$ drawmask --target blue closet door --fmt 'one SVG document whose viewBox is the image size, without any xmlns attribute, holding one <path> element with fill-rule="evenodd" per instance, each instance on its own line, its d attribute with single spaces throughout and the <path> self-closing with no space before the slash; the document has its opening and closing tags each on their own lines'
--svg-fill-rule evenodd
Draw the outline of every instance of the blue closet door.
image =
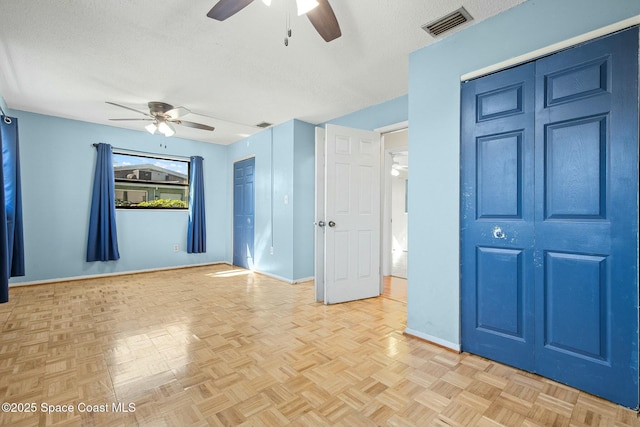
<svg viewBox="0 0 640 427">
<path fill-rule="evenodd" d="M 252 158 L 234 163 L 234 223 L 233 246 L 233 264 L 242 268 L 252 269 L 254 265 L 254 230 L 255 198 L 254 194 L 255 166 L 255 158 Z"/>
<path fill-rule="evenodd" d="M 638 32 L 637 27 L 540 60 L 536 62 L 536 208 L 535 215 L 536 315 L 536 372 L 627 406 L 638 408 L 638 291 L 637 274 L 638 252 Z"/>
<path fill-rule="evenodd" d="M 638 408 L 638 33 L 637 27 L 462 85 L 461 198 L 461 304 L 462 349 L 533 372 L 633 408 Z"/>
<path fill-rule="evenodd" d="M 461 263 L 462 345 L 464 350 L 528 370 L 533 370 L 533 285 L 534 149 L 534 63 L 469 82 L 462 87 L 461 230 Z"/>
</svg>

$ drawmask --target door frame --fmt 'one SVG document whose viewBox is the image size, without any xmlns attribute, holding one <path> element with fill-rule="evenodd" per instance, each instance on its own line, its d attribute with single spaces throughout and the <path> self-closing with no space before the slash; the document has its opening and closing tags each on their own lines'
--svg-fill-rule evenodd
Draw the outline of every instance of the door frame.
<svg viewBox="0 0 640 427">
<path fill-rule="evenodd" d="M 384 156 L 383 185 L 382 227 L 381 252 L 381 268 L 383 276 L 390 276 L 392 272 L 392 243 L 393 233 L 392 216 L 393 196 L 391 187 L 392 185 L 392 177 L 390 173 L 393 162 L 393 154 L 404 151 L 408 152 L 408 145 L 390 148 L 384 147 L 384 138 L 385 134 L 382 135 L 383 141 Z"/>
<path fill-rule="evenodd" d="M 323 302 L 325 294 L 324 278 L 325 258 L 324 260 L 325 236 L 325 229 L 318 226 L 319 221 L 324 221 L 325 198 L 325 144 L 326 130 L 321 127 L 315 127 L 315 180 L 314 191 L 315 196 L 314 219 L 314 278 L 315 298 L 316 302 Z"/>
<path fill-rule="evenodd" d="M 399 147 L 387 148 L 385 142 L 385 136 L 389 134 L 410 129 L 407 121 L 403 121 L 379 128 L 373 130 L 381 134 L 382 165 L 381 166 L 381 188 L 382 192 L 381 199 L 381 248 L 380 252 L 381 256 L 380 263 L 382 276 L 387 276 L 391 275 L 391 258 L 392 224 L 391 226 L 392 212 L 391 207 L 392 201 L 390 172 L 392 163 L 392 153 L 399 151 L 409 151 L 408 140 L 407 134 L 407 145 Z M 384 290 L 384 284 L 381 280 L 381 295 Z"/>
<path fill-rule="evenodd" d="M 255 166 L 256 154 L 251 154 L 249 155 L 243 156 L 232 160 L 231 165 L 231 205 L 232 209 L 231 222 L 230 229 L 231 227 L 231 239 L 230 266 L 231 264 L 233 267 L 234 249 L 235 217 L 234 198 L 235 168 L 235 164 L 248 159 L 254 159 L 254 228 L 255 226 Z M 255 245 L 255 233 L 254 235 L 254 247 Z"/>
</svg>

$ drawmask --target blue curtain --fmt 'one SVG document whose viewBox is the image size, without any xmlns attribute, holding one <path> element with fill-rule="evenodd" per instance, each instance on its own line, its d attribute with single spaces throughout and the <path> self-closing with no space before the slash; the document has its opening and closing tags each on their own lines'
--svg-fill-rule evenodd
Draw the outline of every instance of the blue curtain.
<svg viewBox="0 0 640 427">
<path fill-rule="evenodd" d="M 120 258 L 118 249 L 115 212 L 115 200 L 114 177 L 111 146 L 100 142 L 97 146 L 97 159 L 93 187 L 93 192 L 91 204 L 87 250 L 87 262 L 116 260 Z"/>
<path fill-rule="evenodd" d="M 187 253 L 202 253 L 206 252 L 206 230 L 205 211 L 204 190 L 203 167 L 203 158 L 198 156 L 192 156 L 190 163 L 190 184 L 189 207 L 189 220 L 188 225 L 187 248 Z"/>
<path fill-rule="evenodd" d="M 0 194 L 0 303 L 8 302 L 9 292 L 9 277 L 24 276 L 24 247 L 21 190 L 19 159 L 18 124 L 18 120 L 12 117 L 0 116 L 0 131 L 2 167 L 0 169 Z"/>
</svg>

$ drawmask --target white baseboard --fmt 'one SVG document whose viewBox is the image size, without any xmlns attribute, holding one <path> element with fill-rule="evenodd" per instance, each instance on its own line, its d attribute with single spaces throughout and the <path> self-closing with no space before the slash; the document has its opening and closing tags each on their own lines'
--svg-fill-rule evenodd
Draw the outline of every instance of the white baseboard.
<svg viewBox="0 0 640 427">
<path fill-rule="evenodd" d="M 421 339 L 458 352 L 462 351 L 461 350 L 460 344 L 453 343 L 431 335 L 427 334 L 408 328 L 406 328 L 404 332 L 408 335 L 414 336 Z"/>
<path fill-rule="evenodd" d="M 291 284 L 296 284 L 312 280 L 314 280 L 314 277 L 303 278 L 297 279 L 290 279 L 270 273 L 265 272 L 257 270 L 254 270 L 254 272 L 263 275 Z"/>
<path fill-rule="evenodd" d="M 78 276 L 57 278 L 24 282 L 10 283 L 9 286 L 12 287 L 38 285 L 60 282 L 64 282 L 89 279 L 98 278 L 117 276 L 151 272 L 170 270 L 211 265 L 230 264 L 225 261 L 220 261 L 216 262 L 212 262 L 166 267 L 145 269 L 139 270 L 116 272 L 99 274 Z"/>
</svg>

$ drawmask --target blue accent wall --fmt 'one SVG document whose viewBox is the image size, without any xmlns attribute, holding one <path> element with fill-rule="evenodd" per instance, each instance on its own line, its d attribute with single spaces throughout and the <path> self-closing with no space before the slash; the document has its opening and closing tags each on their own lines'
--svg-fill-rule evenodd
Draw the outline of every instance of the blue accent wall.
<svg viewBox="0 0 640 427">
<path fill-rule="evenodd" d="M 255 173 L 254 188 L 255 194 L 254 233 L 254 263 L 257 269 L 266 272 L 277 269 L 277 261 L 269 258 L 269 250 L 272 240 L 271 207 L 272 196 L 271 187 L 271 172 L 272 166 L 270 150 L 272 129 L 268 129 L 228 146 L 226 155 L 228 164 L 231 165 L 235 162 L 252 156 L 255 157 Z M 225 223 L 228 230 L 233 230 L 233 193 L 231 188 L 224 205 L 226 216 Z M 226 243 L 227 260 L 232 261 L 233 257 L 231 237 Z M 228 178 L 232 183 L 233 168 L 227 170 Z"/>
<path fill-rule="evenodd" d="M 291 281 L 313 277 L 314 148 L 315 140 L 314 125 L 293 119 L 228 146 L 224 146 L 177 138 L 167 138 L 142 132 L 15 110 L 8 110 L 2 100 L 3 110 L 19 119 L 24 221 L 26 276 L 11 279 L 11 284 L 34 282 L 218 262 L 232 262 L 232 165 L 235 160 L 252 156 L 256 157 L 255 270 Z M 118 148 L 185 157 L 199 155 L 204 158 L 205 190 L 207 222 L 207 252 L 203 254 L 186 254 L 187 211 L 137 210 L 116 210 L 120 257 L 118 261 L 89 263 L 85 262 L 88 220 L 96 151 L 92 144 L 103 142 Z M 179 252 L 173 250 L 175 244 L 179 245 Z"/>
<path fill-rule="evenodd" d="M 314 238 L 315 228 L 314 224 L 315 196 L 315 125 L 296 120 L 294 124 L 293 196 L 293 278 L 298 279 L 311 278 L 314 274 Z"/>
<path fill-rule="evenodd" d="M 178 138 L 167 138 L 142 132 L 20 111 L 13 110 L 6 112 L 19 119 L 19 129 L 24 220 L 26 276 L 11 278 L 11 283 L 39 281 L 225 261 L 230 230 L 226 228 L 226 210 L 216 208 L 220 200 L 226 202 L 229 189 L 226 158 L 226 147 Z M 116 216 L 121 259 L 115 262 L 85 262 L 91 192 L 97 150 L 91 145 L 99 142 L 108 143 L 115 147 L 178 156 L 201 155 L 204 159 L 207 225 L 207 252 L 203 254 L 187 254 L 186 249 L 188 211 L 117 210 Z M 179 244 L 179 252 L 174 252 L 174 244 Z"/>
<path fill-rule="evenodd" d="M 408 104 L 410 129 L 409 136 L 410 170 L 412 185 L 409 189 L 410 209 L 409 219 L 408 304 L 407 329 L 454 346 L 460 343 L 459 278 L 460 193 L 459 188 L 460 146 L 460 77 L 465 74 L 586 33 L 640 14 L 640 2 L 636 0 L 603 1 L 599 0 L 530 0 L 415 52 L 410 55 Z"/>
<path fill-rule="evenodd" d="M 314 192 L 314 146 L 315 142 L 314 125 L 297 120 L 292 120 L 265 130 L 228 146 L 228 162 L 231 166 L 234 162 L 251 156 L 255 157 L 255 241 L 254 254 L 255 270 L 264 273 L 290 281 L 313 277 L 314 248 L 313 244 Z M 227 210 L 228 228 L 232 229 L 233 212 L 230 193 L 228 197 Z M 232 240 L 230 238 L 227 250 L 230 260 L 232 251 Z M 228 171 L 230 180 L 232 171 Z"/>
<path fill-rule="evenodd" d="M 408 95 L 404 95 L 388 101 L 368 107 L 364 109 L 327 121 L 326 123 L 366 130 L 372 130 L 386 126 L 406 121 L 408 118 Z"/>
</svg>

